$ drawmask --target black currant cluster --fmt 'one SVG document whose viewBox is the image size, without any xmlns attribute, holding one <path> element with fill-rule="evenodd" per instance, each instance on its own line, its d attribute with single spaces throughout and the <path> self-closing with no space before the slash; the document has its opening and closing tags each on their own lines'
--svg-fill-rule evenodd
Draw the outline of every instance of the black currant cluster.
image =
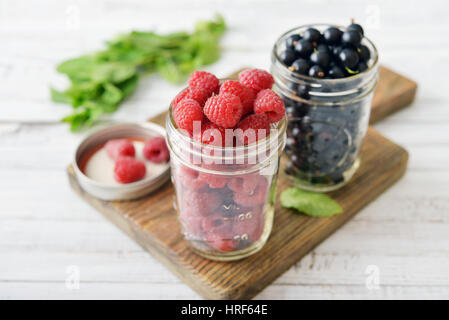
<svg viewBox="0 0 449 320">
<path fill-rule="evenodd" d="M 308 28 L 301 34 L 293 34 L 286 38 L 286 49 L 280 53 L 279 58 L 292 72 L 316 78 L 335 79 L 348 77 L 361 72 L 365 71 L 368 67 L 367 63 L 370 58 L 370 50 L 365 45 L 361 44 L 364 34 L 363 28 L 358 24 L 352 23 L 343 31 L 335 27 L 329 27 L 322 33 L 314 28 Z"/>
<path fill-rule="evenodd" d="M 344 182 L 346 174 L 353 167 L 358 155 L 361 142 L 365 133 L 368 121 L 371 102 L 364 99 L 350 103 L 350 100 L 358 96 L 361 91 L 356 90 L 361 80 L 337 82 L 322 82 L 319 86 L 313 85 L 312 80 L 294 81 L 288 79 L 285 83 L 289 90 L 289 95 L 280 94 L 284 101 L 289 119 L 287 131 L 286 153 L 289 159 L 286 169 L 286 173 L 310 184 L 331 186 Z M 367 47 L 361 44 L 363 36 L 363 28 L 357 24 L 352 24 L 343 31 L 334 27 L 329 27 L 322 34 L 314 28 L 309 28 L 300 35 L 296 34 L 291 35 L 286 38 L 286 49 L 279 56 L 292 72 L 317 78 L 333 79 L 350 77 L 355 74 L 366 70 L 371 53 Z M 347 95 L 339 95 L 343 92 L 355 92 Z M 324 96 L 320 93 L 330 93 Z"/>
<path fill-rule="evenodd" d="M 369 113 L 369 104 L 355 103 L 348 105 L 335 107 L 310 105 L 306 103 L 298 103 L 288 99 L 287 109 L 290 117 L 287 129 L 287 138 L 285 151 L 289 159 L 286 169 L 287 174 L 308 182 L 312 184 L 334 185 L 343 182 L 345 172 L 351 168 L 357 158 L 360 145 L 364 132 L 363 128 L 366 124 L 366 118 Z"/>
</svg>

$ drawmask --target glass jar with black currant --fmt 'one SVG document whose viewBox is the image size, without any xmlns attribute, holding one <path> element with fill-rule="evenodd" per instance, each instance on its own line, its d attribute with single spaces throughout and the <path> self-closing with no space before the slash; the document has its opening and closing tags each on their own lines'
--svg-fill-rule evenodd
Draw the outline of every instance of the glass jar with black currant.
<svg viewBox="0 0 449 320">
<path fill-rule="evenodd" d="M 285 150 L 289 160 L 285 169 L 293 184 L 301 188 L 313 191 L 324 192 L 335 190 L 347 183 L 356 171 L 360 163 L 359 154 L 361 144 L 368 128 L 371 101 L 378 77 L 378 54 L 375 46 L 364 34 L 363 27 L 354 23 L 346 27 L 323 24 L 307 25 L 295 28 L 283 34 L 276 42 L 273 49 L 271 70 L 275 80 L 274 90 L 283 98 L 288 116 L 287 140 Z"/>
</svg>

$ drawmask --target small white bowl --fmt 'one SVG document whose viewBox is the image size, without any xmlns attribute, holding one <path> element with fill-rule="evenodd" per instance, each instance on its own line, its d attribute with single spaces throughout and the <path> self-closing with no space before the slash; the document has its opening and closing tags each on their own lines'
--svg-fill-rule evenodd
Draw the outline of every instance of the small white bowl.
<svg viewBox="0 0 449 320">
<path fill-rule="evenodd" d="M 148 194 L 154 191 L 163 185 L 170 178 L 170 167 L 168 163 L 166 169 L 157 175 L 148 177 L 136 182 L 120 185 L 111 185 L 93 180 L 85 175 L 81 170 L 79 166 L 80 161 L 87 152 L 111 139 L 138 137 L 147 139 L 153 137 L 160 136 L 165 137 L 166 133 L 164 128 L 156 124 L 147 122 L 149 123 L 125 123 L 115 124 L 99 130 L 86 137 L 77 147 L 73 161 L 73 165 L 78 182 L 83 189 L 90 194 L 100 199 L 109 201 L 112 200 L 129 200 L 138 198 Z"/>
</svg>

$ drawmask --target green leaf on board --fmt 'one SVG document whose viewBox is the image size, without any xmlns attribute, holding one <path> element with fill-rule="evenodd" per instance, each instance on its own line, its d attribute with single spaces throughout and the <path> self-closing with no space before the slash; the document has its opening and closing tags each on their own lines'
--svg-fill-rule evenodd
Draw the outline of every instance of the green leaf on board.
<svg viewBox="0 0 449 320">
<path fill-rule="evenodd" d="M 280 196 L 280 201 L 282 206 L 289 208 L 294 209 L 307 215 L 314 217 L 329 217 L 333 215 L 341 213 L 342 209 L 340 205 L 334 200 L 325 194 L 306 191 L 296 188 L 288 188 L 283 191 Z"/>
</svg>

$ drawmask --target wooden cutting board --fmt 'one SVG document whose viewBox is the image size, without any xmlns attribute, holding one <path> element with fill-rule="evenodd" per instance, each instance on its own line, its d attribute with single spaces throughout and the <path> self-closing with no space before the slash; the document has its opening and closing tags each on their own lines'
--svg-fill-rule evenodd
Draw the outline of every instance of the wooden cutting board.
<svg viewBox="0 0 449 320">
<path fill-rule="evenodd" d="M 373 129 L 369 128 L 361 149 L 361 165 L 351 181 L 344 187 L 329 194 L 343 207 L 343 214 L 323 219 L 308 217 L 283 208 L 277 202 L 272 233 L 267 243 L 261 251 L 243 260 L 234 262 L 217 262 L 205 259 L 195 254 L 181 235 L 175 211 L 172 205 L 174 194 L 173 186 L 169 181 L 156 192 L 142 199 L 131 201 L 103 201 L 93 197 L 83 191 L 77 182 L 73 168 L 69 165 L 68 172 L 69 180 L 72 187 L 79 195 L 125 232 L 202 296 L 211 299 L 248 299 L 254 296 L 287 270 L 310 250 L 330 235 L 361 209 L 382 193 L 402 176 L 406 169 L 408 154 L 406 150 L 384 137 Z M 397 105 L 414 99 L 409 97 L 416 91 L 416 84 L 411 91 L 410 82 L 384 68 L 380 75 L 380 81 L 391 81 L 389 86 L 380 85 L 375 100 L 377 110 L 381 110 L 383 104 L 398 109 Z M 278 194 L 289 186 L 287 179 L 283 172 L 284 160 L 281 164 L 278 186 Z M 164 126 L 166 112 L 149 120 Z M 378 111 L 379 117 L 386 116 L 390 111 Z"/>
<path fill-rule="evenodd" d="M 411 104 L 416 96 L 417 86 L 416 82 L 397 73 L 385 67 L 381 66 L 379 68 L 379 80 L 372 102 L 370 118 L 370 125 L 401 109 Z"/>
</svg>

